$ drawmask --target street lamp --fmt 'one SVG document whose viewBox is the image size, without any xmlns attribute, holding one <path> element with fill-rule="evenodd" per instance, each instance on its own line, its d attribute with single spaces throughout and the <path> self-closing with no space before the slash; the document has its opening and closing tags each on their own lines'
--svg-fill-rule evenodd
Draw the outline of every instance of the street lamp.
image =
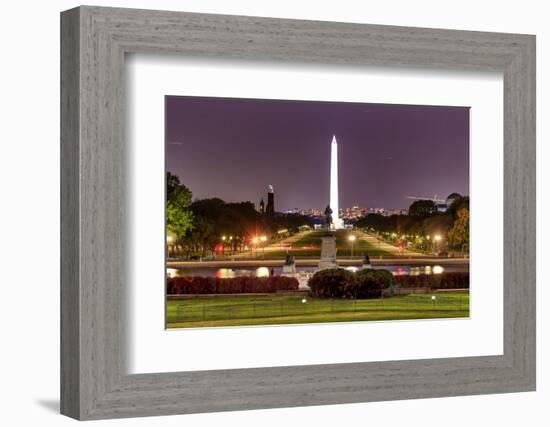
<svg viewBox="0 0 550 427">
<path fill-rule="evenodd" d="M 435 235 L 433 239 L 434 239 L 436 251 L 436 255 L 439 248 L 439 242 L 440 242 L 442 238 L 441 235 L 437 234 L 438 235 Z"/>
<path fill-rule="evenodd" d="M 171 235 L 167 235 L 166 239 L 167 245 L 167 253 L 169 259 L 170 257 L 170 247 L 174 239 L 173 238 Z"/>
<path fill-rule="evenodd" d="M 252 242 L 254 249 L 254 257 L 258 256 L 257 255 L 257 245 L 259 240 L 257 236 L 256 236 L 252 238 Z"/>
<path fill-rule="evenodd" d="M 349 242 L 350 240 L 351 246 L 351 257 L 353 257 L 353 246 L 356 239 L 356 236 L 354 235 L 350 235 L 348 238 Z"/>
<path fill-rule="evenodd" d="M 267 240 L 267 236 L 263 235 L 260 238 L 261 243 L 262 241 L 262 257 L 264 260 L 265 256 L 265 243 Z"/>
</svg>

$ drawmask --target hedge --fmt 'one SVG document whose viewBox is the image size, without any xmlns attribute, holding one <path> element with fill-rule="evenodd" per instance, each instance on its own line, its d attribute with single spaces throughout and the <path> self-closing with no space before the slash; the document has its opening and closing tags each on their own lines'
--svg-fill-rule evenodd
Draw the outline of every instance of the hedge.
<svg viewBox="0 0 550 427">
<path fill-rule="evenodd" d="M 378 298 L 385 296 L 393 295 L 394 293 L 396 283 L 393 275 L 390 271 L 383 269 L 363 269 L 354 274 L 354 280 L 346 285 L 345 290 L 346 296 L 357 299 Z"/>
<path fill-rule="evenodd" d="M 316 297 L 335 298 L 377 298 L 394 295 L 399 287 L 408 288 L 453 289 L 464 289 L 469 288 L 469 272 L 453 272 L 429 275 L 406 275 L 394 276 L 390 271 L 383 269 L 363 269 L 354 274 L 342 268 L 322 270 L 314 274 L 309 283 L 311 295 Z"/>
<path fill-rule="evenodd" d="M 210 277 L 172 277 L 167 279 L 167 295 L 195 294 L 227 294 L 250 293 L 273 293 L 277 291 L 291 291 L 298 290 L 299 286 L 298 280 L 294 278 L 281 276 L 275 276 L 267 278 L 249 277 L 222 278 Z"/>
<path fill-rule="evenodd" d="M 318 271 L 312 276 L 308 282 L 308 286 L 310 287 L 310 292 L 312 296 L 330 298 L 335 298 L 344 297 L 346 293 L 345 289 L 348 284 L 353 283 L 354 279 L 354 274 L 347 270 L 340 268 L 336 268 L 332 269 L 326 269 Z"/>
<path fill-rule="evenodd" d="M 398 284 L 403 288 L 420 288 L 443 289 L 469 289 L 469 272 L 447 272 L 440 274 L 400 275 L 395 277 Z"/>
</svg>

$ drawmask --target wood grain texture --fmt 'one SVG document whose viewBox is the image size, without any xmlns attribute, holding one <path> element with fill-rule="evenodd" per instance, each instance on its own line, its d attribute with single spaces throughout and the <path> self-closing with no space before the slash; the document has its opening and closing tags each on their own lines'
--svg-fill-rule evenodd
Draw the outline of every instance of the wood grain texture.
<svg viewBox="0 0 550 427">
<path fill-rule="evenodd" d="M 62 13 L 62 150 L 62 305 L 62 372 L 61 385 L 62 413 L 77 419 L 92 419 L 238 410 L 535 390 L 535 36 L 446 30 L 123 9 L 82 7 Z M 125 297 L 130 273 L 125 258 L 129 236 L 126 229 L 127 147 L 124 135 L 125 102 L 124 57 L 128 53 L 174 54 L 195 57 L 282 61 L 294 64 L 316 63 L 350 67 L 380 65 L 427 68 L 500 71 L 504 74 L 504 355 L 497 356 L 381 362 L 130 375 L 126 371 Z"/>
<path fill-rule="evenodd" d="M 61 335 L 60 339 L 61 351 L 61 375 L 60 379 L 61 393 L 61 412 L 76 418 L 80 413 L 80 383 L 79 379 L 80 367 L 79 343 L 80 305 L 79 268 L 80 264 L 79 251 L 79 154 L 79 98 L 80 94 L 79 79 L 79 13 L 77 9 L 66 12 L 61 22 L 61 76 L 62 99 L 60 115 L 61 119 L 61 139 L 60 162 L 62 166 L 61 181 L 61 243 Z"/>
</svg>

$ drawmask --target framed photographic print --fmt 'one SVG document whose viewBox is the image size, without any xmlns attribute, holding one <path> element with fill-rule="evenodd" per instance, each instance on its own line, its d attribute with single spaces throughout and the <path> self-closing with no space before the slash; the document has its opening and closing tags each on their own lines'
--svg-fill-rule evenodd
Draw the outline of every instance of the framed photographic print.
<svg viewBox="0 0 550 427">
<path fill-rule="evenodd" d="M 168 96 L 165 110 L 167 182 L 166 219 L 168 275 L 166 317 L 167 328 L 203 327 L 469 317 L 469 107 L 462 107 Z M 417 196 L 424 193 L 446 192 L 447 197 Z"/>
<path fill-rule="evenodd" d="M 84 6 L 61 13 L 62 62 L 61 137 L 62 182 L 61 412 L 78 420 L 283 407 L 535 390 L 535 36 L 94 7 Z"/>
</svg>

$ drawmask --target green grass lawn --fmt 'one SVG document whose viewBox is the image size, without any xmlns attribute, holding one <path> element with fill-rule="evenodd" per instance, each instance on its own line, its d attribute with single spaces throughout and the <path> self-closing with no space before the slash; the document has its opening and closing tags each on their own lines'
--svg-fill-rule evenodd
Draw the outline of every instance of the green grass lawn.
<svg viewBox="0 0 550 427">
<path fill-rule="evenodd" d="M 176 328 L 285 324 L 339 322 L 381 320 L 392 320 L 469 317 L 469 293 L 436 293 L 436 300 L 432 301 L 431 294 L 418 294 L 378 299 L 363 300 L 306 298 L 307 302 L 302 304 L 302 296 L 238 296 L 193 298 L 167 301 L 167 328 Z"/>
<path fill-rule="evenodd" d="M 326 231 L 312 231 L 291 244 L 291 248 L 288 252 L 296 256 L 305 257 L 320 257 L 321 237 L 326 234 Z M 371 256 L 386 256 L 391 254 L 377 246 L 365 241 L 357 239 L 354 243 L 353 248 L 353 252 L 354 256 L 359 256 L 366 251 Z M 349 235 L 354 234 L 357 236 L 359 235 L 350 230 L 339 230 L 334 232 L 336 233 L 337 256 L 351 256 L 351 245 L 348 239 Z M 272 257 L 282 256 L 286 255 L 287 250 L 281 251 L 269 251 L 267 256 Z"/>
</svg>

